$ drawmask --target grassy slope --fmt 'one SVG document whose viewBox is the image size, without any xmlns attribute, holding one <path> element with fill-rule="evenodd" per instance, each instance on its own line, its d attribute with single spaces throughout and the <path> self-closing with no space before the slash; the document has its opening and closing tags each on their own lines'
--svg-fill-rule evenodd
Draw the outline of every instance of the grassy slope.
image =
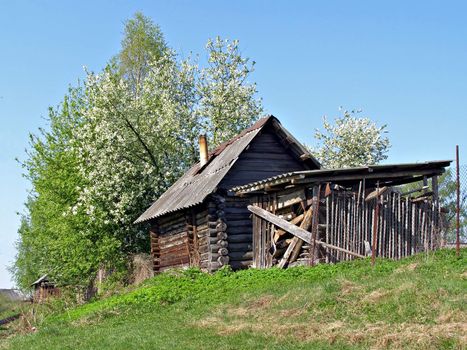
<svg viewBox="0 0 467 350">
<path fill-rule="evenodd" d="M 11 349 L 254 349 L 303 349 L 418 348 L 422 349 L 461 348 L 467 346 L 466 279 L 467 250 L 463 249 L 461 259 L 457 259 L 452 251 L 440 251 L 431 256 L 421 255 L 400 261 L 378 261 L 376 268 L 371 268 L 368 260 L 334 265 L 322 265 L 312 268 L 250 270 L 233 273 L 225 271 L 209 275 L 190 270 L 176 275 L 163 274 L 148 281 L 142 286 L 133 291 L 85 305 L 61 314 L 52 315 L 38 326 L 39 331 L 34 334 L 13 337 L 0 343 L 0 348 Z"/>
</svg>

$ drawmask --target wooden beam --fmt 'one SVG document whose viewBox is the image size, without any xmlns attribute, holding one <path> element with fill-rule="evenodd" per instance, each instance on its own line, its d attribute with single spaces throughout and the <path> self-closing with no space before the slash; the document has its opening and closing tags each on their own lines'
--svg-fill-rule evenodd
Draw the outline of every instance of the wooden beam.
<svg viewBox="0 0 467 350">
<path fill-rule="evenodd" d="M 281 236 L 285 234 L 286 231 L 281 229 L 277 230 L 276 230 L 274 234 L 274 242 L 277 242 Z M 294 218 L 290 221 L 292 224 L 297 225 L 301 223 L 304 217 L 304 214 L 302 214 Z"/>
<path fill-rule="evenodd" d="M 292 179 L 291 182 L 293 184 L 302 184 L 313 183 L 326 182 L 347 181 L 360 180 L 364 178 L 367 180 L 372 179 L 378 179 L 382 180 L 386 179 L 397 178 L 405 176 L 414 176 L 412 177 L 423 175 L 429 177 L 442 174 L 443 171 L 438 169 L 428 169 L 430 170 L 410 171 L 400 171 L 394 172 L 376 173 L 372 173 L 349 175 L 325 175 L 318 177 L 313 177 L 301 179 Z"/>
<path fill-rule="evenodd" d="M 381 195 L 385 194 L 389 188 L 387 187 L 380 187 L 382 188 L 377 188 L 374 192 L 373 190 L 370 194 L 369 193 L 365 199 L 367 202 L 372 200 L 380 196 Z"/>
<path fill-rule="evenodd" d="M 292 240 L 284 254 L 282 258 L 278 264 L 278 267 L 281 268 L 285 267 L 285 266 L 289 260 L 289 258 L 292 263 L 298 256 L 304 240 L 302 240 L 296 236 Z M 308 211 L 305 213 L 304 218 L 299 227 L 305 230 L 308 230 L 312 223 L 313 212 L 313 208 L 311 206 Z"/>
<path fill-rule="evenodd" d="M 311 244 L 312 240 L 311 237 L 311 233 L 286 221 L 271 213 L 263 209 L 249 204 L 248 208 L 252 213 L 273 224 L 281 228 L 308 243 Z M 319 244 L 326 248 L 332 249 L 343 252 L 350 255 L 361 258 L 366 258 L 364 256 L 342 248 L 320 241 L 316 239 L 316 244 Z"/>
</svg>

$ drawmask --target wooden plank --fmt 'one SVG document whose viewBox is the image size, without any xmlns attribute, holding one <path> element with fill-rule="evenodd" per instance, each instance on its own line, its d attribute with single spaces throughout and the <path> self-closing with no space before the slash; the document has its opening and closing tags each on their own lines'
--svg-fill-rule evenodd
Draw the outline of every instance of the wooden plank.
<svg viewBox="0 0 467 350">
<path fill-rule="evenodd" d="M 387 192 L 389 188 L 387 187 L 380 187 L 382 188 L 378 188 L 370 193 L 366 196 L 365 201 L 370 201 L 376 198 L 381 195 L 383 195 Z"/>
<path fill-rule="evenodd" d="M 303 242 L 300 238 L 294 237 L 288 247 L 278 265 L 279 268 L 283 268 L 289 261 L 292 262 L 298 258 Z M 307 231 L 310 227 L 312 223 L 313 213 L 313 207 L 310 207 L 308 211 L 306 212 L 303 220 L 300 225 L 300 229 L 301 228 Z"/>
<path fill-rule="evenodd" d="M 306 197 L 304 189 L 302 189 L 286 194 L 281 196 L 281 195 L 278 196 L 277 201 L 277 209 L 281 209 L 301 202 L 307 199 L 306 198 Z"/>
<path fill-rule="evenodd" d="M 248 209 L 256 215 L 273 224 L 287 231 L 308 243 L 312 243 L 311 237 L 311 233 L 284 220 L 280 218 L 275 215 L 270 213 L 263 209 L 249 204 Z M 364 256 L 321 241 L 317 240 L 316 239 L 316 243 L 328 248 L 333 249 L 357 257 L 364 258 Z"/>
<path fill-rule="evenodd" d="M 318 185 L 313 187 L 313 203 L 312 208 L 313 208 L 312 231 L 312 245 L 310 254 L 311 262 L 312 267 L 314 264 L 316 249 L 316 243 L 318 231 L 319 217 L 319 209 L 320 199 L 321 185 Z"/>
<path fill-rule="evenodd" d="M 286 231 L 281 229 L 276 229 L 278 230 L 275 230 L 274 238 L 274 242 L 277 242 L 280 238 L 280 237 L 286 233 Z M 294 218 L 290 221 L 291 224 L 298 225 L 301 223 L 304 217 L 304 214 L 302 214 Z"/>
</svg>

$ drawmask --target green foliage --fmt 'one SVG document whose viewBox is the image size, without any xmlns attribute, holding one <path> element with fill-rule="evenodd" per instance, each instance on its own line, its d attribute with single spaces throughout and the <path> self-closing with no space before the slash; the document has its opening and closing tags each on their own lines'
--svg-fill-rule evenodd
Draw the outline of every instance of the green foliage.
<svg viewBox="0 0 467 350">
<path fill-rule="evenodd" d="M 167 49 L 167 45 L 164 39 L 163 34 L 158 26 L 153 23 L 151 19 L 145 16 L 140 12 L 136 12 L 134 17 L 125 22 L 124 36 L 122 40 L 120 53 L 116 56 L 118 70 L 133 89 L 133 92 L 137 94 L 140 92 L 141 84 L 148 73 L 150 68 L 150 62 L 161 58 Z"/>
<path fill-rule="evenodd" d="M 331 168 L 354 167 L 376 164 L 387 158 L 387 153 L 390 147 L 390 143 L 388 138 L 383 136 L 387 132 L 386 125 L 379 127 L 372 121 L 368 118 L 360 118 L 355 116 L 362 111 L 349 111 L 345 110 L 343 116 L 336 118 L 334 126 L 324 118 L 323 122 L 324 132 L 317 129 L 315 133 L 315 137 L 318 141 L 318 145 L 313 151 L 316 156 L 325 168 Z"/>
<path fill-rule="evenodd" d="M 86 288 L 101 263 L 112 259 L 119 261 L 119 242 L 111 237 L 100 236 L 84 212 L 77 215 L 69 215 L 67 210 L 77 202 L 79 191 L 84 181 L 78 170 L 79 160 L 72 146 L 72 133 L 81 123 L 81 110 L 83 103 L 82 88 L 71 88 L 58 108 L 49 110 L 50 130 L 41 130 L 41 137 L 31 135 L 30 148 L 27 159 L 22 165 L 33 188 L 29 198 L 19 231 L 20 239 L 17 245 L 18 253 L 13 270 L 18 286 L 25 290 L 29 289 L 32 282 L 42 275 L 46 273 L 59 284 L 71 284 L 81 288 Z"/>
<path fill-rule="evenodd" d="M 247 127 L 262 113 L 261 101 L 254 98 L 256 91 L 256 84 L 245 83 L 245 79 L 253 72 L 255 63 L 241 56 L 238 40 L 228 41 L 216 36 L 216 40 L 209 40 L 206 46 L 208 54 L 208 66 L 200 71 L 201 78 L 198 84 L 200 99 L 200 107 L 199 114 L 206 117 L 206 130 L 211 142 L 215 146 L 230 139 Z"/>
<path fill-rule="evenodd" d="M 89 72 L 83 84 L 70 90 L 59 107 L 49 109 L 49 128 L 31 136 L 27 159 L 22 163 L 26 176 L 31 182 L 32 188 L 19 229 L 18 256 L 12 269 L 19 287 L 27 289 L 34 280 L 45 274 L 60 286 L 73 286 L 82 291 L 89 287 L 99 268 L 115 271 L 114 276 L 122 276 L 127 265 L 125 260 L 129 254 L 149 251 L 147 225 L 133 225 L 134 220 L 184 172 L 196 161 L 198 151 L 197 138 L 202 133 L 207 133 L 214 144 L 224 141 L 257 119 L 262 109 L 260 101 L 256 99 L 256 85 L 247 83 L 253 66 L 247 58 L 241 57 L 237 41 L 216 40 L 207 42 L 208 67 L 202 67 L 188 60 L 180 60 L 176 53 L 168 48 L 159 27 L 138 12 L 135 17 L 126 22 L 121 51 L 99 74 Z"/>
<path fill-rule="evenodd" d="M 37 324 L 39 332 L 31 336 L 14 338 L 9 343 L 11 349 L 47 347 L 51 349 L 69 346 L 76 348 L 159 348 L 163 349 L 214 348 L 236 349 L 241 348 L 315 349 L 336 348 L 362 349 L 383 347 L 418 349 L 432 349 L 462 347 L 462 324 L 466 322 L 465 281 L 467 250 L 463 248 L 460 258 L 455 257 L 454 251 L 442 250 L 428 255 L 422 254 L 399 261 L 377 259 L 374 269 L 368 259 L 331 265 L 324 264 L 313 267 L 298 267 L 285 270 L 278 269 L 231 271 L 227 269 L 210 275 L 195 269 L 167 272 L 147 281 L 137 289 L 49 316 L 43 323 Z"/>
</svg>

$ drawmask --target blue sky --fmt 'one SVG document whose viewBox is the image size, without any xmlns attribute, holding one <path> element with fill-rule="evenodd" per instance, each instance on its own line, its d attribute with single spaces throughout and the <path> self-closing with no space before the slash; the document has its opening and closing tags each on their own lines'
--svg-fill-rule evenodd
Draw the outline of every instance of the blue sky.
<svg viewBox="0 0 467 350">
<path fill-rule="evenodd" d="M 19 220 L 16 212 L 21 211 L 26 198 L 28 186 L 14 157 L 24 158 L 29 133 L 46 124 L 47 107 L 59 103 L 68 86 L 84 76 L 83 65 L 97 72 L 119 49 L 124 21 L 140 10 L 160 25 L 170 46 L 186 57 L 191 52 L 202 54 L 206 40 L 217 35 L 232 39 L 239 39 L 243 53 L 257 62 L 254 78 L 267 111 L 279 118 L 286 127 L 302 141 L 313 145 L 313 130 L 322 125 L 322 115 L 333 117 L 339 114 L 338 107 L 363 108 L 365 114 L 381 124 L 387 124 L 392 145 L 387 162 L 407 162 L 453 158 L 455 143 L 461 146 L 461 158 L 466 147 L 467 117 L 465 102 L 467 91 L 467 2 L 447 1 L 148 1 L 0 1 L 0 222 L 0 289 L 13 286 L 5 266 L 11 263 L 15 254 L 14 244 Z"/>
</svg>

